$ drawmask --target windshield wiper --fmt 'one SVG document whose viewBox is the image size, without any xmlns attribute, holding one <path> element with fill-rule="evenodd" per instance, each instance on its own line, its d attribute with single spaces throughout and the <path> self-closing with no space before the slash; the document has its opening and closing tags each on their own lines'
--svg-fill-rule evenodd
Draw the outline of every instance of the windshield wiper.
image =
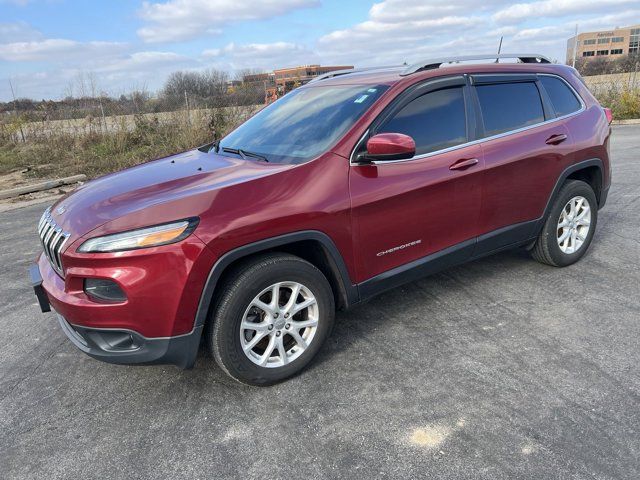
<svg viewBox="0 0 640 480">
<path fill-rule="evenodd" d="M 252 152 L 237 148 L 225 147 L 221 147 L 221 151 L 236 154 L 240 156 L 244 159 L 247 159 L 247 157 L 255 158 L 261 160 L 265 162 L 270 162 L 267 158 L 262 155 Z"/>
</svg>

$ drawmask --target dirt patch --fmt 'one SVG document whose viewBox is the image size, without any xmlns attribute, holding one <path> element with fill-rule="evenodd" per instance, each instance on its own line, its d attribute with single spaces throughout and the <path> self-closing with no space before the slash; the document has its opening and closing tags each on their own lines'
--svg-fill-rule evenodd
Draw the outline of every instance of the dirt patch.
<svg viewBox="0 0 640 480">
<path fill-rule="evenodd" d="M 20 195 L 12 198 L 0 199 L 0 211 L 12 210 L 21 207 L 39 203 L 54 202 L 63 195 L 77 188 L 78 184 L 72 184 L 59 187 L 48 190 Z M 41 183 L 43 179 L 33 178 L 31 170 L 17 170 L 0 176 L 0 190 L 6 190 L 25 186 L 36 183 Z"/>
<path fill-rule="evenodd" d="M 0 175 L 0 190 L 5 190 L 26 185 L 29 183 L 29 179 L 25 176 L 28 170 L 18 170 L 4 175 Z"/>
<path fill-rule="evenodd" d="M 412 434 L 410 440 L 413 444 L 427 448 L 435 448 L 439 446 L 448 438 L 452 431 L 450 427 L 442 425 L 436 425 L 415 429 Z"/>
</svg>

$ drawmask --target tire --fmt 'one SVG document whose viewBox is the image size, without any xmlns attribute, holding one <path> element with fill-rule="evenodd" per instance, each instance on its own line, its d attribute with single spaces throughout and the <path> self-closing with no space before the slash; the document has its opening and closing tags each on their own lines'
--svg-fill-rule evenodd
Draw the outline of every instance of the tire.
<svg viewBox="0 0 640 480">
<path fill-rule="evenodd" d="M 335 307 L 332 289 L 324 275 L 314 266 L 301 258 L 288 254 L 273 253 L 259 256 L 241 265 L 226 279 L 218 296 L 205 336 L 207 347 L 219 366 L 230 376 L 241 383 L 257 386 L 267 386 L 277 383 L 298 373 L 313 359 L 332 330 L 335 314 Z M 300 288 L 295 300 L 290 299 L 298 284 Z M 277 292 L 278 306 L 274 307 L 274 292 Z M 309 305 L 297 312 L 298 308 L 306 304 Z M 267 351 L 273 347 L 273 352 L 267 356 Z M 294 325 L 305 325 L 298 330 Z"/>
<path fill-rule="evenodd" d="M 596 197 L 591 185 L 579 180 L 568 180 L 563 186 L 555 199 L 550 212 L 531 252 L 534 259 L 545 264 L 558 267 L 568 266 L 578 261 L 586 252 L 592 240 L 597 222 L 598 206 Z M 588 216 L 586 212 L 585 203 L 588 208 Z M 588 226 L 584 225 L 589 217 Z M 576 233 L 575 238 L 572 233 L 573 229 Z M 576 205 L 578 209 L 574 212 Z"/>
</svg>

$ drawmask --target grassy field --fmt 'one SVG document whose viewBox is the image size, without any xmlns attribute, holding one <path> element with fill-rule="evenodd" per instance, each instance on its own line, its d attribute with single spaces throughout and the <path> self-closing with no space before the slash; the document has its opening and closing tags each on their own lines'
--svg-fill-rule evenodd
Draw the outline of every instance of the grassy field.
<svg viewBox="0 0 640 480">
<path fill-rule="evenodd" d="M 0 175 L 24 169 L 26 176 L 48 178 L 60 177 L 83 173 L 91 178 L 157 158 L 187 150 L 212 141 L 216 137 L 221 136 L 255 112 L 255 107 L 244 107 L 192 111 L 188 115 L 184 112 L 138 115 L 126 122 L 111 125 L 107 130 L 96 128 L 90 130 L 82 129 L 77 131 L 62 128 L 58 131 L 52 130 L 50 125 L 43 124 L 41 132 L 36 131 L 33 126 L 29 127 L 29 135 L 25 142 L 19 140 L 20 128 L 7 129 L 0 138 Z"/>
</svg>

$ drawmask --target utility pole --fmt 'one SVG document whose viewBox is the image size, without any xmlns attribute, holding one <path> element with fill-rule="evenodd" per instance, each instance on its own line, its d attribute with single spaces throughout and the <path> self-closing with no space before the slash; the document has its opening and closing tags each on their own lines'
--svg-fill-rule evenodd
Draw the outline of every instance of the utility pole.
<svg viewBox="0 0 640 480">
<path fill-rule="evenodd" d="M 575 31 L 574 39 L 573 54 L 572 67 L 575 68 L 577 52 L 578 32 L 578 24 L 576 24 Z"/>
<path fill-rule="evenodd" d="M 99 104 L 101 112 L 103 128 L 103 133 L 106 133 L 107 131 L 107 126 L 105 114 L 102 101 L 102 92 L 101 95 L 99 99 Z"/>
<path fill-rule="evenodd" d="M 190 124 L 190 114 L 188 98 L 187 91 L 185 88 L 184 92 L 185 102 L 187 117 L 187 123 Z"/>
<path fill-rule="evenodd" d="M 14 106 L 14 113 L 20 130 L 21 136 L 23 143 L 25 143 L 26 142 L 24 133 L 20 120 L 18 116 L 17 105 L 14 89 L 10 78 L 9 82 L 13 100 Z"/>
</svg>

